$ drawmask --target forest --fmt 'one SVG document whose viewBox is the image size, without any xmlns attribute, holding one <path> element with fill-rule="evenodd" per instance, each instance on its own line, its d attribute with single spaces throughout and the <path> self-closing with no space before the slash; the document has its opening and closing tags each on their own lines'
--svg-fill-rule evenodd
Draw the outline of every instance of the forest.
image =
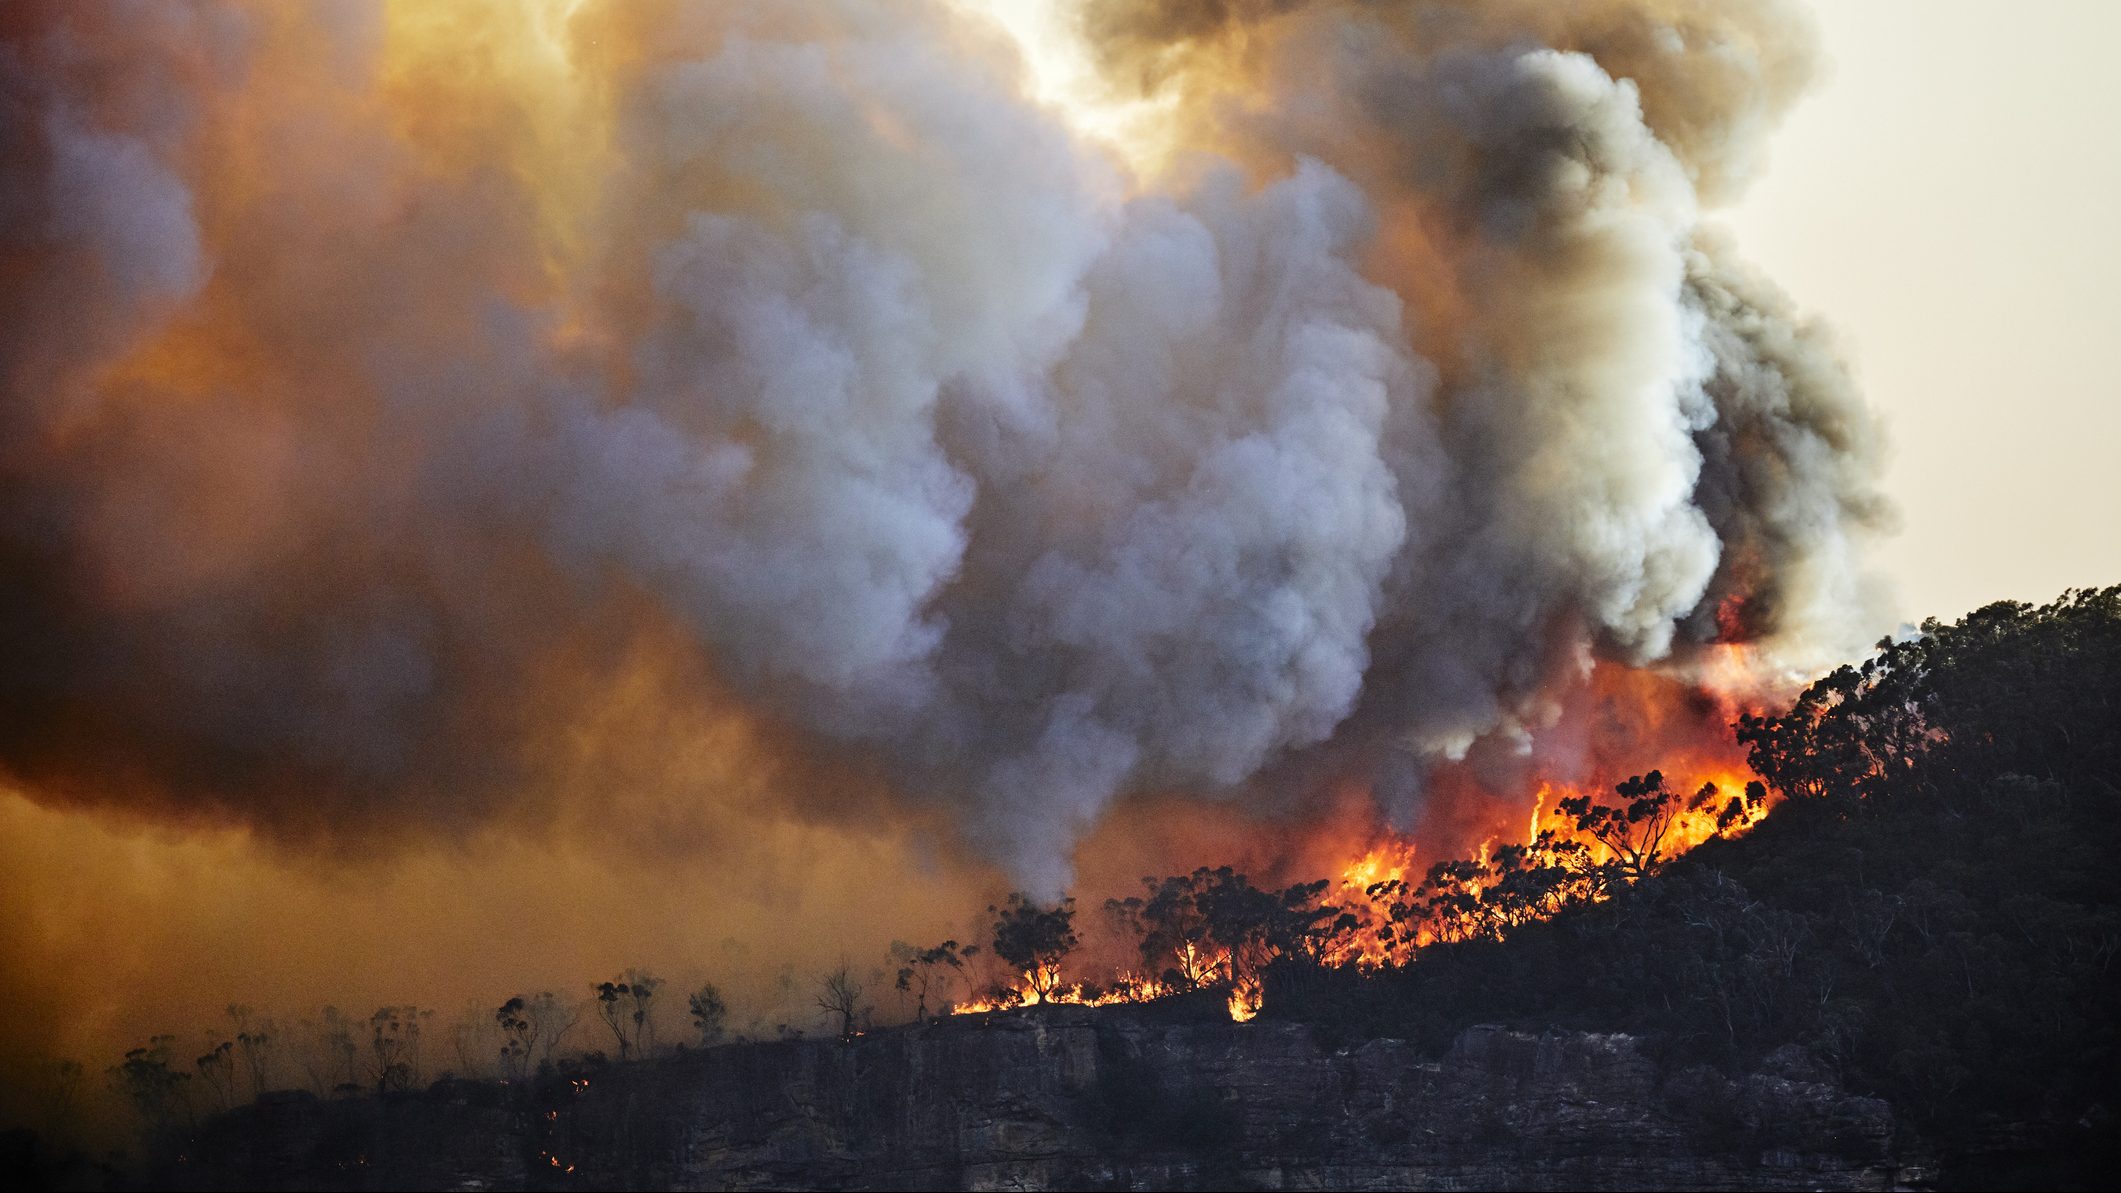
<svg viewBox="0 0 2121 1193">
<path fill-rule="evenodd" d="M 1300 1022 L 1328 1041 L 1403 1039 L 1436 1050 L 1473 1024 L 1628 1033 L 1648 1040 L 1665 1063 L 1742 1070 L 1768 1060 L 1885 1099 L 1946 1157 L 1947 1184 L 2092 1185 L 2113 1165 L 2121 933 L 2121 587 L 2072 591 L 2044 607 L 2004 602 L 1879 643 L 1875 655 L 1819 678 L 1782 710 L 1745 717 L 1734 727 L 1758 779 L 1741 790 L 1675 790 L 1649 769 L 1599 798 L 1573 797 L 1534 839 L 1354 890 L 1324 880 L 1264 888 L 1228 866 L 1143 880 L 1141 894 L 1087 909 L 1015 896 L 988 909 L 992 932 L 979 941 L 896 946 L 882 968 L 843 967 L 814 981 L 815 1021 L 777 1027 L 784 1036 L 817 1029 L 848 1040 L 897 1022 L 1055 1002 L 1097 1005 L 1213 990 L 1235 1018 Z M 89 1080 L 102 1080 L 133 1113 L 147 1151 L 168 1150 L 218 1112 L 291 1085 L 323 1097 L 401 1096 L 445 1075 L 516 1085 L 717 1044 L 731 1038 L 731 1010 L 713 984 L 683 992 L 684 1031 L 656 1034 L 679 1000 L 655 975 L 634 970 L 588 985 L 585 997 L 525 992 L 445 1026 L 420 1007 L 385 1007 L 358 1018 L 333 1009 L 286 1028 L 247 1007 L 231 1006 L 225 1036 L 195 1057 L 168 1035 L 146 1041 L 93 1075 L 70 1061 L 50 1067 L 47 1121 L 0 1136 L 9 1169 L 76 1185 L 120 1163 L 68 1150 L 67 1118 Z M 1102 983 L 1070 980 L 1091 919 L 1135 954 Z M 1680 825 L 1711 826 L 1691 849 Z"/>
</svg>

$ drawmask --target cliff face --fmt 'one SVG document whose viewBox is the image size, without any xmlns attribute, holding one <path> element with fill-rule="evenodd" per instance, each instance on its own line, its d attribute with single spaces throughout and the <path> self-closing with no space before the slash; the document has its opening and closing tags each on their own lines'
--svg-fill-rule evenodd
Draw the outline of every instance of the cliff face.
<svg viewBox="0 0 2121 1193">
<path fill-rule="evenodd" d="M 324 1103 L 289 1098 L 220 1119 L 160 1175 L 189 1187 L 430 1188 L 1530 1188 L 1888 1188 L 1924 1179 L 1898 1148 L 1888 1107 L 1796 1073 L 1759 1072 L 1735 1081 L 1699 1068 L 1662 1076 L 1630 1037 L 1472 1029 L 1435 1061 L 1389 1039 L 1329 1050 L 1300 1024 L 1219 1022 L 1178 1009 L 1057 1007 L 874 1033 L 848 1044 L 820 1039 L 732 1046 L 647 1064 L 608 1067 L 526 1091 L 462 1083 L 403 1098 Z"/>
</svg>

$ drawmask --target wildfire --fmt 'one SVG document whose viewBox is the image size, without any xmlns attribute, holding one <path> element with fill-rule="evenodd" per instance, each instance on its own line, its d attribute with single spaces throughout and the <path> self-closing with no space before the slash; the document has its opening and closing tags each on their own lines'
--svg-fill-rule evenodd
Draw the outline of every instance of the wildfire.
<svg viewBox="0 0 2121 1193">
<path fill-rule="evenodd" d="M 1354 965 L 1364 969 L 1374 969 L 1403 962 L 1407 951 L 1396 947 L 1388 909 L 1391 895 L 1406 888 L 1406 876 L 1413 869 L 1415 849 L 1410 841 L 1394 838 L 1369 848 L 1341 872 L 1340 902 L 1357 922 L 1354 929 L 1340 934 L 1323 958 L 1327 965 L 1335 967 Z"/>
<path fill-rule="evenodd" d="M 1146 1002 L 1189 991 L 1223 992 L 1233 1021 L 1247 1022 L 1262 1012 L 1264 969 L 1289 948 L 1327 967 L 1370 971 L 1407 965 L 1432 944 L 1500 938 L 1575 904 L 1599 902 L 1711 838 L 1745 833 L 1770 811 L 1771 799 L 1752 773 L 1729 725 L 1771 685 L 1764 661 L 1742 642 L 1707 646 L 1681 670 L 1664 673 L 1600 665 L 1567 699 L 1564 719 L 1591 728 L 1590 749 L 1561 753 L 1575 773 L 1542 775 L 1527 782 L 1529 812 L 1496 816 L 1496 793 L 1469 767 L 1433 786 L 1435 816 L 1418 827 L 1419 839 L 1459 843 L 1440 860 L 1420 859 L 1415 835 L 1362 829 L 1352 839 L 1329 827 L 1311 858 L 1347 857 L 1332 880 L 1279 893 L 1289 920 L 1269 932 L 1267 912 L 1251 928 L 1166 918 L 1161 953 L 1150 962 L 1163 978 L 1121 973 L 1108 987 L 1063 981 L 1056 966 L 1022 972 L 985 996 L 950 1008 L 961 1015 L 1048 1003 L 1093 1006 Z M 1657 760 L 1658 769 L 1634 773 L 1644 760 Z"/>
<path fill-rule="evenodd" d="M 1092 1007 L 1155 1001 L 1179 991 L 1160 981 L 1123 971 L 1108 988 L 1087 988 L 1081 982 L 1061 987 L 1057 983 L 1057 971 L 1023 973 L 1015 984 L 1004 987 L 987 997 L 950 1005 L 949 1012 L 954 1015 L 975 1014 L 1040 1005 L 1076 1005 Z M 1051 975 L 1056 982 L 1042 987 L 1039 979 Z"/>
<path fill-rule="evenodd" d="M 1740 835 L 1766 815 L 1771 803 L 1744 770 L 1712 766 L 1673 770 L 1677 785 L 1654 771 L 1655 782 L 1621 789 L 1623 801 L 1612 821 L 1586 820 L 1587 793 L 1570 784 L 1543 783 L 1537 789 L 1521 843 L 1490 836 L 1469 859 L 1441 863 L 1416 881 L 1414 842 L 1394 835 L 1369 846 L 1342 868 L 1337 888 L 1319 897 L 1319 911 L 1332 917 L 1316 959 L 1328 966 L 1371 970 L 1410 963 L 1419 951 L 1436 943 L 1500 935 L 1575 903 L 1608 899 L 1613 887 L 1716 836 Z M 1188 941 L 1175 949 L 1172 982 L 1123 971 L 1106 987 L 1064 982 L 1056 964 L 1027 970 L 985 997 L 952 1005 L 951 1014 L 974 1014 L 1045 1004 L 1097 1006 L 1150 1002 L 1189 990 L 1223 989 L 1232 1021 L 1247 1022 L 1259 1015 L 1265 995 L 1258 972 L 1278 954 L 1247 949 L 1243 963 L 1228 950 Z M 1510 884 L 1532 878 L 1523 889 Z"/>
</svg>

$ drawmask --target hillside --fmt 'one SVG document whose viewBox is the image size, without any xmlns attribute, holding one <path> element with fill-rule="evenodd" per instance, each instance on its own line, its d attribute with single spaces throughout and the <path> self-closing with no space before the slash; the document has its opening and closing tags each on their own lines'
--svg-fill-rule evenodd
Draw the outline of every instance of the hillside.
<svg viewBox="0 0 2121 1193">
<path fill-rule="evenodd" d="M 1924 1175 L 1885 1104 L 1777 1070 L 1728 1078 L 1702 1068 L 1665 1072 L 1632 1037 L 1470 1030 L 1433 1059 L 1401 1040 L 1330 1050 L 1300 1024 L 1230 1022 L 1213 1000 L 1176 999 L 1145 1007 L 1045 1007 L 872 1033 L 848 1043 L 814 1040 L 739 1045 L 548 1080 L 531 1089 L 448 1083 L 422 1094 L 333 1102 L 283 1097 L 221 1119 L 152 1175 L 155 1185 L 179 1188 L 1338 1188 L 1886 1188 Z"/>
<path fill-rule="evenodd" d="M 1391 1035 L 1437 1048 L 1473 1022 L 1641 1034 L 1671 1060 L 1742 1068 L 1770 1055 L 1801 1055 L 1814 1070 L 1891 1101 L 1920 1132 L 1944 1144 L 1947 1183 L 2097 1186 L 2113 1171 L 2121 965 L 2121 589 L 2072 594 L 2045 608 L 1999 604 L 1887 648 L 1874 660 L 1821 679 L 1782 716 L 1747 723 L 1756 769 L 1789 798 L 1745 837 L 1712 840 L 1610 900 L 1514 931 L 1505 942 L 1473 941 L 1425 949 L 1417 964 L 1373 976 L 1283 968 L 1267 991 L 1268 1012 L 1301 1019 L 1342 1040 Z"/>
<path fill-rule="evenodd" d="M 2098 1187 L 2113 1168 L 2121 933 L 2121 588 L 2070 594 L 2046 607 L 2001 604 L 1897 642 L 1819 681 L 1779 714 L 1747 718 L 1738 731 L 1779 804 L 1751 829 L 1626 875 L 1604 861 L 1588 885 L 1561 866 L 1512 863 L 1582 894 L 1542 921 L 1481 920 L 1513 895 L 1505 882 L 1448 895 L 1479 929 L 1381 969 L 1334 962 L 1319 948 L 1283 947 L 1259 968 L 1258 1018 L 1232 1023 L 1223 985 L 1131 1005 L 1027 1007 L 812 1040 L 743 1043 L 615 1065 L 584 1057 L 515 1084 L 445 1080 L 426 1090 L 327 1100 L 281 1093 L 168 1137 L 150 1165 L 150 1183 L 191 1187 L 1573 1187 Z M 1255 892 L 1239 876 L 1207 871 L 1161 889 L 1207 899 L 1202 940 L 1242 949 L 1239 933 L 1329 932 L 1326 909 Z M 1015 900 L 997 923 L 997 955 L 1067 931 L 1068 914 Z"/>
</svg>

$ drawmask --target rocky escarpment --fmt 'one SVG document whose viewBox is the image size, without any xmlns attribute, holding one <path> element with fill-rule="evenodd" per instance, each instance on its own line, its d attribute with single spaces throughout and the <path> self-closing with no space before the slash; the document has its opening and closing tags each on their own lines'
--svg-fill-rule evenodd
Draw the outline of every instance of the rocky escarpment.
<svg viewBox="0 0 2121 1193">
<path fill-rule="evenodd" d="M 552 1079 L 528 1089 L 450 1082 L 418 1095 L 330 1102 L 287 1097 L 222 1118 L 170 1159 L 163 1179 L 184 1187 L 429 1188 L 1529 1188 L 1883 1189 L 1923 1182 L 1886 1106 L 1796 1070 L 1729 1077 L 1702 1068 L 1663 1072 L 1629 1036 L 1471 1029 L 1436 1059 L 1390 1039 L 1330 1048 L 1302 1024 L 1218 1021 L 1184 1008 L 1049 1008 L 874 1033 L 850 1042 L 803 1040 L 738 1045 Z"/>
</svg>

